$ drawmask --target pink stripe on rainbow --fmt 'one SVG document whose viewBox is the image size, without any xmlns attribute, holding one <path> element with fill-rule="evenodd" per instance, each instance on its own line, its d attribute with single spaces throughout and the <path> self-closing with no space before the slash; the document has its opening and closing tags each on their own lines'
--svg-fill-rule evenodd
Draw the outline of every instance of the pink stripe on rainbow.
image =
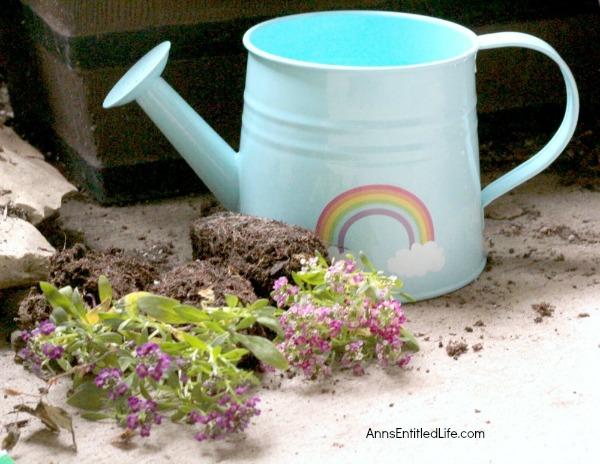
<svg viewBox="0 0 600 464">
<path fill-rule="evenodd" d="M 320 215 L 315 231 L 317 235 L 327 243 L 336 244 L 341 252 L 344 246 L 344 239 L 349 227 L 361 218 L 372 215 L 383 215 L 397 219 L 406 229 L 409 239 L 409 246 L 416 241 L 422 244 L 434 240 L 434 230 L 432 220 L 428 210 L 421 200 L 410 192 L 399 187 L 388 185 L 368 185 L 349 190 L 339 195 L 329 202 Z M 411 222 L 414 226 L 415 230 L 410 227 Z"/>
</svg>

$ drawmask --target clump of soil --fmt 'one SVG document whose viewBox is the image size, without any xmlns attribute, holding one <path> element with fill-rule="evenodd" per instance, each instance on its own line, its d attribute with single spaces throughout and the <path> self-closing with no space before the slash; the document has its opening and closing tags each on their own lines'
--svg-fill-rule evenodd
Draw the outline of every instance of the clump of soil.
<svg viewBox="0 0 600 464">
<path fill-rule="evenodd" d="M 111 283 L 115 299 L 130 293 L 144 290 L 177 299 L 186 304 L 201 306 L 203 302 L 210 305 L 219 306 L 226 304 L 225 294 L 236 295 L 243 304 L 252 303 L 260 297 L 268 297 L 274 282 L 279 276 L 288 275 L 301 268 L 300 258 L 304 256 L 313 256 L 316 250 L 326 256 L 326 246 L 312 231 L 296 226 L 290 226 L 278 221 L 231 213 L 219 213 L 199 220 L 190 227 L 194 261 L 167 271 L 161 276 L 156 264 L 138 254 L 128 253 L 116 248 L 102 251 L 91 250 L 80 244 L 59 252 L 51 258 L 47 281 L 59 288 L 66 286 L 76 287 L 90 306 L 99 304 L 97 283 L 100 275 L 105 275 Z M 51 308 L 38 288 L 32 287 L 28 297 L 21 302 L 16 321 L 22 329 L 30 328 L 50 315 Z"/>
<path fill-rule="evenodd" d="M 135 291 L 146 290 L 158 276 L 153 266 L 141 258 L 127 253 L 120 249 L 115 248 L 101 251 L 90 250 L 80 243 L 71 248 L 58 253 L 51 259 L 49 281 L 58 287 L 69 285 L 78 288 L 83 295 L 89 294 L 98 299 L 98 293 L 97 283 L 99 275 L 105 275 L 111 284 L 115 297 L 120 297 Z"/>
<path fill-rule="evenodd" d="M 447 354 L 455 359 L 459 359 L 457 358 L 468 351 L 468 346 L 466 342 L 460 340 L 458 341 L 451 341 L 447 344 L 446 348 Z"/>
<path fill-rule="evenodd" d="M 555 309 L 555 307 L 549 303 L 544 302 L 537 304 L 532 304 L 532 309 L 539 315 L 534 318 L 534 322 L 541 323 L 544 317 L 551 317 Z"/>
<path fill-rule="evenodd" d="M 224 212 L 203 218 L 192 224 L 190 233 L 194 259 L 203 260 L 216 257 L 223 260 L 225 266 L 248 279 L 252 284 L 257 295 L 261 297 L 268 297 L 275 279 L 289 274 L 301 268 L 300 259 L 304 256 L 313 256 L 317 251 L 327 257 L 327 247 L 312 231 L 298 226 L 291 226 L 279 221 L 234 213 Z"/>
<path fill-rule="evenodd" d="M 196 306 L 201 306 L 203 302 L 216 306 L 225 306 L 225 294 L 236 295 L 241 302 L 247 304 L 252 303 L 258 299 L 250 282 L 245 278 L 233 272 L 225 266 L 219 265 L 217 260 L 206 260 L 204 261 L 195 261 L 178 266 L 164 274 L 161 278 L 159 283 L 150 290 L 154 293 L 164 295 L 177 299 L 183 303 Z"/>
<path fill-rule="evenodd" d="M 158 277 L 154 267 L 140 258 L 126 253 L 119 249 L 112 249 L 104 251 L 89 250 L 83 244 L 78 244 L 71 248 L 58 252 L 51 258 L 47 281 L 59 288 L 66 286 L 77 288 L 87 302 L 93 305 L 99 303 L 98 286 L 97 286 L 99 275 L 106 275 L 113 289 L 114 296 L 118 298 L 134 291 L 147 290 Z M 17 321 L 22 328 L 30 328 L 38 321 L 46 319 L 51 312 L 51 307 L 37 288 L 33 286 L 28 297 L 21 302 L 18 312 Z"/>
</svg>

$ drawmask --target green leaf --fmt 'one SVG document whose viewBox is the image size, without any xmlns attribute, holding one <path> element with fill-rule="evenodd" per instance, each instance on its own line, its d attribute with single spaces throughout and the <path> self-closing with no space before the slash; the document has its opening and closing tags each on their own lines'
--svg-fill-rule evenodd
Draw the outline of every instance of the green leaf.
<svg viewBox="0 0 600 464">
<path fill-rule="evenodd" d="M 105 343 L 113 343 L 119 345 L 123 342 L 123 338 L 120 334 L 112 332 L 108 332 L 97 335 L 96 338 Z"/>
<path fill-rule="evenodd" d="M 376 269 L 366 255 L 366 254 L 361 251 L 359 254 L 360 259 L 363 265 L 369 270 L 376 273 Z"/>
<path fill-rule="evenodd" d="M 229 338 L 230 334 L 229 332 L 225 332 L 215 337 L 211 343 L 212 348 L 213 347 L 219 347 Z"/>
<path fill-rule="evenodd" d="M 217 346 L 212 346 L 211 359 L 212 362 L 216 362 L 217 358 L 220 357 L 222 350 L 222 346 L 220 345 L 215 345 Z"/>
<path fill-rule="evenodd" d="M 244 318 L 235 326 L 236 330 L 242 330 L 250 327 L 256 322 L 257 318 L 253 316 L 249 316 Z"/>
<path fill-rule="evenodd" d="M 175 313 L 183 320 L 187 323 L 198 324 L 210 320 L 210 316 L 203 310 L 189 305 L 177 305 L 172 308 Z"/>
<path fill-rule="evenodd" d="M 197 359 L 193 364 L 189 371 L 189 376 L 196 375 L 201 372 L 209 375 L 213 374 L 213 368 L 212 364 L 207 361 Z M 202 388 L 202 383 L 199 383 L 195 386 Z"/>
<path fill-rule="evenodd" d="M 72 297 L 74 292 L 73 288 L 70 286 L 66 286 L 59 289 L 59 292 L 69 300 L 72 301 Z"/>
<path fill-rule="evenodd" d="M 312 270 L 307 272 L 299 273 L 300 279 L 304 282 L 310 285 L 318 285 L 324 282 L 325 271 L 321 270 Z"/>
<path fill-rule="evenodd" d="M 137 302 L 139 308 L 147 314 L 162 322 L 170 324 L 184 324 L 188 322 L 185 318 L 183 318 L 175 311 L 174 307 L 181 304 L 178 300 L 162 296 L 154 295 L 150 295 L 140 298 Z"/>
<path fill-rule="evenodd" d="M 226 305 L 231 308 L 237 307 L 239 303 L 239 299 L 237 296 L 228 294 L 225 294 Z"/>
<path fill-rule="evenodd" d="M 282 314 L 282 310 L 272 306 L 266 306 L 254 311 L 253 309 L 252 314 L 253 314 L 259 317 L 267 317 L 272 316 L 275 314 L 279 315 Z"/>
<path fill-rule="evenodd" d="M 419 345 L 417 341 L 411 333 L 405 328 L 401 326 L 400 333 L 402 342 L 403 340 L 402 351 L 405 352 L 418 352 L 420 349 Z"/>
<path fill-rule="evenodd" d="M 82 298 L 78 289 L 76 288 L 72 293 L 71 298 L 70 298 L 79 314 L 83 315 L 84 314 L 85 314 L 87 310 L 85 306 Z"/>
<path fill-rule="evenodd" d="M 101 420 L 110 419 L 114 416 L 103 413 L 93 412 L 88 412 L 90 411 L 81 413 L 81 417 L 82 417 L 87 420 L 92 421 L 97 421 Z"/>
<path fill-rule="evenodd" d="M 239 342 L 257 357 L 261 361 L 275 368 L 284 370 L 289 368 L 288 361 L 274 344 L 266 338 L 255 336 L 239 334 L 235 334 L 235 341 Z"/>
<path fill-rule="evenodd" d="M 110 309 L 110 303 L 109 299 L 105 299 L 104 301 L 94 308 L 88 311 L 84 310 L 85 317 L 88 323 L 95 325 L 100 322 L 100 314 L 105 313 Z"/>
<path fill-rule="evenodd" d="M 57 363 L 64 373 L 65 372 L 70 371 L 72 367 L 70 363 L 66 360 L 62 358 L 55 361 L 57 362 Z"/>
<path fill-rule="evenodd" d="M 67 401 L 70 406 L 89 411 L 98 411 L 103 407 L 107 398 L 105 391 L 99 388 L 92 382 L 86 382 L 81 385 Z"/>
<path fill-rule="evenodd" d="M 248 349 L 239 348 L 235 348 L 225 353 L 221 354 L 221 357 L 231 361 L 237 361 L 241 359 L 242 357 L 248 353 Z"/>
<path fill-rule="evenodd" d="M 98 289 L 100 300 L 100 302 L 104 302 L 105 300 L 109 300 L 109 305 L 112 300 L 113 293 L 112 291 L 112 287 L 106 276 L 100 275 L 98 282 Z"/>
<path fill-rule="evenodd" d="M 284 338 L 285 334 L 278 321 L 278 320 L 272 317 L 258 317 L 257 320 L 258 323 L 268 328 L 277 334 L 278 337 Z"/>
<path fill-rule="evenodd" d="M 143 341 L 141 335 L 138 333 L 133 331 L 125 330 L 121 330 L 122 334 L 129 340 L 133 341 L 136 345 L 141 345 L 146 341 Z"/>
<path fill-rule="evenodd" d="M 224 321 L 228 322 L 239 317 L 236 313 L 236 312 L 227 311 L 223 309 L 218 309 L 210 312 L 210 317 L 212 321 Z"/>
<path fill-rule="evenodd" d="M 136 362 L 134 358 L 130 357 L 119 357 L 118 360 L 118 365 L 120 369 L 124 372 L 128 370 L 131 366 L 135 365 Z"/>
<path fill-rule="evenodd" d="M 197 402 L 202 402 L 206 397 L 206 393 L 204 388 L 201 382 L 198 382 L 192 389 L 190 393 L 191 399 Z M 210 375 L 210 370 L 208 372 Z"/>
<path fill-rule="evenodd" d="M 178 391 L 178 390 L 180 386 L 179 378 L 177 372 L 178 371 L 171 371 L 167 378 L 167 384 L 173 392 L 174 391 Z"/>
<path fill-rule="evenodd" d="M 208 346 L 201 340 L 193 335 L 183 331 L 177 333 L 182 337 L 184 341 L 188 343 L 192 348 L 201 350 L 208 353 L 209 349 Z"/>
<path fill-rule="evenodd" d="M 81 319 L 81 315 L 76 309 L 71 300 L 61 293 L 55 286 L 50 283 L 42 281 L 39 285 L 46 298 L 53 308 L 61 307 L 70 314 L 78 319 Z"/>
<path fill-rule="evenodd" d="M 163 352 L 170 355 L 177 355 L 181 354 L 184 349 L 187 347 L 184 346 L 186 345 L 179 342 L 162 342 L 158 345 L 162 352 Z"/>
<path fill-rule="evenodd" d="M 54 308 L 51 314 L 50 318 L 53 323 L 57 326 L 62 325 L 62 324 L 67 322 L 68 320 L 68 316 L 66 312 L 62 307 L 58 306 L 58 307 Z"/>
<path fill-rule="evenodd" d="M 180 410 L 181 411 L 177 411 L 171 415 L 170 419 L 174 422 L 178 422 L 182 419 L 188 415 L 189 414 L 185 412 Z"/>
<path fill-rule="evenodd" d="M 246 309 L 252 313 L 258 312 L 259 311 L 266 307 L 268 307 L 269 301 L 268 299 L 264 298 L 263 298 L 256 301 Z"/>
</svg>

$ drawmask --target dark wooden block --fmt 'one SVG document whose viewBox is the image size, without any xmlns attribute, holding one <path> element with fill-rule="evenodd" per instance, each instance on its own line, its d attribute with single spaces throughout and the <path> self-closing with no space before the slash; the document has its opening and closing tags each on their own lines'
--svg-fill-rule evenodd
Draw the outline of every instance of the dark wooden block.
<svg viewBox="0 0 600 464">
<path fill-rule="evenodd" d="M 201 190 L 204 186 L 136 104 L 105 111 L 101 105 L 106 94 L 123 73 L 138 59 L 154 46 L 164 40 L 172 40 L 172 53 L 164 77 L 234 148 L 238 147 L 245 73 L 246 53 L 242 44 L 242 35 L 251 26 L 270 17 L 316 10 L 360 8 L 410 12 L 440 17 L 461 23 L 479 33 L 501 30 L 520 30 L 537 35 L 554 45 L 572 67 L 586 103 L 597 101 L 598 58 L 597 41 L 600 22 L 595 0 L 583 0 L 567 3 L 557 0 L 515 2 L 510 0 L 483 2 L 472 0 L 349 0 L 237 2 L 230 0 L 3 0 L 4 15 L 0 15 L 0 64 L 5 70 L 17 122 L 36 144 L 52 153 L 51 158 L 61 164 L 71 179 L 91 192 L 100 203 L 116 203 Z M 563 89 L 559 75 L 550 61 L 534 52 L 498 50 L 482 52 L 478 61 L 479 110 L 487 112 L 536 104 L 561 103 Z"/>
</svg>

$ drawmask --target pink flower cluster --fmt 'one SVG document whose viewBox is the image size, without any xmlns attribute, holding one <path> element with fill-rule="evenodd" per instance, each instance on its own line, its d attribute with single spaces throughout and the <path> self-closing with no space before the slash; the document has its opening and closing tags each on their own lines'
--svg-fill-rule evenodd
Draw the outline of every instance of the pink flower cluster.
<svg viewBox="0 0 600 464">
<path fill-rule="evenodd" d="M 369 360 L 376 359 L 383 368 L 392 365 L 405 366 L 411 358 L 401 351 L 403 346 L 402 331 L 406 319 L 400 302 L 390 297 L 389 287 L 372 285 L 370 294 L 376 298 L 368 298 L 361 289 L 366 288 L 368 276 L 358 270 L 353 260 L 335 261 L 323 274 L 323 283 L 301 287 L 291 285 L 285 277 L 278 279 L 274 286 L 273 298 L 280 308 L 286 309 L 279 321 L 285 336 L 278 346 L 292 367 L 300 369 L 308 378 L 331 375 L 333 366 L 351 369 L 357 375 L 365 374 L 364 367 Z M 313 272 L 311 279 L 316 275 L 318 263 L 313 261 L 300 272 Z"/>
</svg>

